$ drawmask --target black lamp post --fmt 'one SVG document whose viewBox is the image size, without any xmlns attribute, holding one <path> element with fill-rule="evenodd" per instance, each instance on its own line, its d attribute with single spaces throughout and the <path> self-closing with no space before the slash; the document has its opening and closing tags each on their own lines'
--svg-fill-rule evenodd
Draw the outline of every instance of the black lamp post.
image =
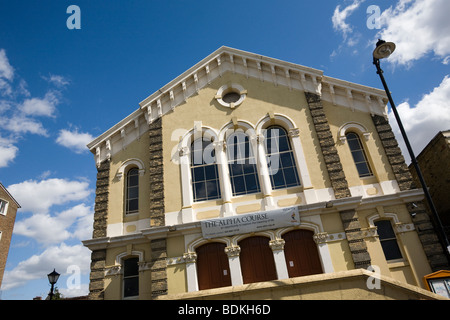
<svg viewBox="0 0 450 320">
<path fill-rule="evenodd" d="M 389 90 L 383 75 L 383 71 L 380 66 L 380 59 L 388 58 L 395 50 L 396 46 L 393 42 L 387 42 L 383 40 L 379 40 L 376 45 L 376 48 L 373 52 L 373 63 L 377 69 L 377 73 L 380 77 L 381 81 L 383 85 L 396 119 L 403 138 L 408 150 L 412 163 L 414 166 L 422 187 L 430 209 L 439 227 L 439 230 L 444 241 L 447 254 L 450 253 L 450 244 L 443 227 L 442 223 L 435 207 L 428 189 L 409 141 L 392 97 Z"/>
<path fill-rule="evenodd" d="M 55 285 L 59 278 L 60 274 L 55 271 L 55 268 L 52 272 L 47 275 L 48 277 L 49 282 L 51 285 L 51 290 L 49 294 L 50 301 L 51 300 L 53 299 L 54 292 L 53 294 L 54 289 L 54 285 Z"/>
</svg>

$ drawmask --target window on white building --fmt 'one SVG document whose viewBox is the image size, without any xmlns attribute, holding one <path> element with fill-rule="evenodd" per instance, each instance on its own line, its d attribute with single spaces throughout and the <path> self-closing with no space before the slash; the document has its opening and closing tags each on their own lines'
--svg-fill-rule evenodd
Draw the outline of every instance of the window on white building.
<svg viewBox="0 0 450 320">
<path fill-rule="evenodd" d="M 356 133 L 350 132 L 346 134 L 347 141 L 355 163 L 356 167 L 361 178 L 366 177 L 372 176 L 373 174 L 368 161 L 366 154 L 365 154 L 363 146 L 359 137 Z"/>
<path fill-rule="evenodd" d="M 204 139 L 196 139 L 191 146 L 191 170 L 193 193 L 194 201 L 201 201 L 217 199 L 221 197 L 219 177 L 214 148 L 213 144 L 210 140 Z"/>
<path fill-rule="evenodd" d="M 139 268 L 138 264 L 139 258 L 137 257 L 133 257 L 123 260 L 123 294 L 124 298 L 127 298 L 139 295 Z"/>
<path fill-rule="evenodd" d="M 139 172 L 138 168 L 133 168 L 128 171 L 127 175 L 126 196 L 126 213 L 128 214 L 135 213 L 139 211 Z"/>
<path fill-rule="evenodd" d="M 391 260 L 402 259 L 402 255 L 400 249 L 398 245 L 397 239 L 390 220 L 381 220 L 374 222 L 374 223 L 377 228 L 377 231 L 381 245 L 387 261 Z"/>
<path fill-rule="evenodd" d="M 229 172 L 232 186 L 233 196 L 256 193 L 261 192 L 255 158 L 253 153 L 251 144 L 250 144 L 248 135 L 242 132 L 235 132 L 227 139 L 227 153 Z"/>
<path fill-rule="evenodd" d="M 297 186 L 299 186 L 300 182 L 298 174 L 294 156 L 289 139 L 289 137 L 285 129 L 280 126 L 272 126 L 267 128 L 265 136 L 266 154 L 272 186 L 273 189 L 279 189 Z"/>
</svg>

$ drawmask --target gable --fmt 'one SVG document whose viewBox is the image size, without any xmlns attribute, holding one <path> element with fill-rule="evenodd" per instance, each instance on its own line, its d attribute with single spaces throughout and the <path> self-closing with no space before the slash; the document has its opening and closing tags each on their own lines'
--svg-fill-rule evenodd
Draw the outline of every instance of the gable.
<svg viewBox="0 0 450 320">
<path fill-rule="evenodd" d="M 137 110 L 88 144 L 88 148 L 95 154 L 97 165 L 109 158 L 116 152 L 138 138 L 148 130 L 148 125 L 183 104 L 202 89 L 210 85 L 212 81 L 223 76 L 227 73 L 237 74 L 279 87 L 284 87 L 291 91 L 311 92 L 320 95 L 322 100 L 330 102 L 336 106 L 378 115 L 386 116 L 387 112 L 385 91 L 325 76 L 323 71 L 267 57 L 227 47 L 221 47 L 198 63 L 142 101 Z"/>
</svg>

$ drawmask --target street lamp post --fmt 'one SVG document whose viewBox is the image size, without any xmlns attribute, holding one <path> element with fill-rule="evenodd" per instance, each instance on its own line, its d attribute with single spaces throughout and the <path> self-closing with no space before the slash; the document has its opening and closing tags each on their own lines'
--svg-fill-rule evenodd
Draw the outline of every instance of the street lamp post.
<svg viewBox="0 0 450 320">
<path fill-rule="evenodd" d="M 51 285 L 51 290 L 49 294 L 49 299 L 52 300 L 53 298 L 54 292 L 53 294 L 54 289 L 54 285 L 55 285 L 59 278 L 60 274 L 55 271 L 55 268 L 52 272 L 47 275 L 48 277 L 49 282 Z"/>
<path fill-rule="evenodd" d="M 377 73 L 380 77 L 382 83 L 389 100 L 391 106 L 397 122 L 403 138 L 409 153 L 411 160 L 421 184 L 430 209 L 437 222 L 440 232 L 445 244 L 445 248 L 447 249 L 447 257 L 450 252 L 450 244 L 445 232 L 440 218 L 435 207 L 427 186 L 407 136 L 394 102 L 384 77 L 383 75 L 383 71 L 380 66 L 380 59 L 388 58 L 395 50 L 396 46 L 393 42 L 387 42 L 383 40 L 379 40 L 376 45 L 376 48 L 373 52 L 373 63 L 377 69 Z"/>
</svg>

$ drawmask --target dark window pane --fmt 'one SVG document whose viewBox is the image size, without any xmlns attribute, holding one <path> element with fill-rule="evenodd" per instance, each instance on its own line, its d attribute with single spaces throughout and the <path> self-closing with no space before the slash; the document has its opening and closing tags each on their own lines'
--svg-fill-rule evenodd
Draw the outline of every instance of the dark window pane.
<svg viewBox="0 0 450 320">
<path fill-rule="evenodd" d="M 128 201 L 128 210 L 126 211 L 131 212 L 138 211 L 138 199 L 133 199 Z"/>
<path fill-rule="evenodd" d="M 353 158 L 355 162 L 356 163 L 365 162 L 366 160 L 363 152 L 361 151 L 355 151 L 353 152 L 352 153 Z"/>
<path fill-rule="evenodd" d="M 284 169 L 284 176 L 286 181 L 286 185 L 289 186 L 293 186 L 298 184 L 298 179 L 297 174 L 295 170 L 295 168 L 291 167 L 292 168 L 288 168 Z"/>
<path fill-rule="evenodd" d="M 204 167 L 205 173 L 205 180 L 212 180 L 217 178 L 216 172 L 217 172 L 216 168 L 217 169 L 216 165 L 208 165 Z"/>
<path fill-rule="evenodd" d="M 367 165 L 366 163 L 358 163 L 360 164 L 356 164 L 357 170 L 360 177 L 370 176 L 371 174 L 370 170 Z"/>
<path fill-rule="evenodd" d="M 206 197 L 206 193 L 205 184 L 204 182 L 194 183 L 194 198 L 199 200 L 201 199 L 205 199 Z"/>
<path fill-rule="evenodd" d="M 204 167 L 197 167 L 193 168 L 193 173 L 192 178 L 194 182 L 197 181 L 201 181 L 205 180 L 205 178 Z"/>
<path fill-rule="evenodd" d="M 138 187 L 130 187 L 132 188 L 128 188 L 128 197 L 129 199 L 133 199 L 138 198 L 138 195 L 139 191 Z"/>
<path fill-rule="evenodd" d="M 294 165 L 292 157 L 292 154 L 289 152 L 285 153 L 280 154 L 280 158 L 282 166 L 285 167 L 292 167 Z"/>
<path fill-rule="evenodd" d="M 134 275 L 138 275 L 138 258 L 132 258 L 124 260 L 124 276 L 126 277 Z"/>
<path fill-rule="evenodd" d="M 235 175 L 239 175 L 243 174 L 243 165 L 241 164 L 230 164 L 230 173 L 233 177 Z"/>
<path fill-rule="evenodd" d="M 259 191 L 259 187 L 257 183 L 256 176 L 254 175 L 247 175 L 245 176 L 246 184 L 247 191 Z"/>
<path fill-rule="evenodd" d="M 390 260 L 401 259 L 402 257 L 397 241 L 398 240 L 387 240 L 381 242 L 382 247 L 386 258 L 386 260 Z"/>
<path fill-rule="evenodd" d="M 137 276 L 133 277 L 124 279 L 124 297 L 130 297 L 139 295 L 139 278 Z"/>
<path fill-rule="evenodd" d="M 392 227 L 391 222 L 388 220 L 381 220 L 374 223 L 377 228 L 377 232 L 381 240 L 386 239 L 395 238 L 395 234 Z"/>
<path fill-rule="evenodd" d="M 237 177 L 233 177 L 234 192 L 237 193 L 245 192 L 245 184 L 244 177 L 242 176 L 235 176 Z"/>
</svg>

